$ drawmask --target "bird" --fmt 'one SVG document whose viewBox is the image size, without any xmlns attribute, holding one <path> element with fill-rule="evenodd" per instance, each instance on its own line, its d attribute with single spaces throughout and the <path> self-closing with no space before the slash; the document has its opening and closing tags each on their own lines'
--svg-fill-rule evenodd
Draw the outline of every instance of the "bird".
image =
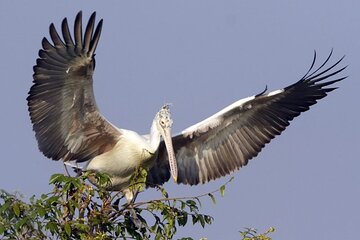
<svg viewBox="0 0 360 240">
<path fill-rule="evenodd" d="M 103 18 L 96 24 L 96 11 L 89 18 L 84 33 L 82 29 L 82 11 L 75 16 L 73 36 L 70 32 L 68 21 L 64 18 L 61 25 L 61 37 L 52 22 L 49 28 L 50 42 L 45 36 L 42 40 L 42 47 L 39 51 L 36 64 L 33 68 L 33 82 L 27 98 L 29 113 L 40 151 L 48 158 L 65 162 L 85 163 L 83 170 L 107 173 L 110 177 L 111 183 L 107 190 L 128 192 L 130 180 L 138 168 L 143 167 L 147 172 L 146 183 L 149 188 L 164 184 L 172 177 L 177 184 L 197 185 L 206 183 L 232 173 L 247 165 L 274 137 L 281 134 L 295 117 L 306 111 L 329 93 L 337 88 L 334 84 L 345 79 L 347 76 L 338 75 L 348 66 L 340 66 L 344 56 L 334 63 L 329 65 L 333 50 L 319 67 L 315 67 L 317 55 L 315 50 L 311 66 L 301 79 L 285 88 L 269 92 L 265 90 L 253 96 L 238 100 L 211 116 L 172 136 L 171 130 L 173 122 L 169 104 L 163 105 L 153 119 L 149 135 L 140 135 L 134 131 L 116 127 L 101 114 L 96 104 L 93 89 L 93 75 L 95 68 L 95 51 L 99 42 L 103 24 Z M 131 193 L 128 198 L 132 199 Z"/>
</svg>

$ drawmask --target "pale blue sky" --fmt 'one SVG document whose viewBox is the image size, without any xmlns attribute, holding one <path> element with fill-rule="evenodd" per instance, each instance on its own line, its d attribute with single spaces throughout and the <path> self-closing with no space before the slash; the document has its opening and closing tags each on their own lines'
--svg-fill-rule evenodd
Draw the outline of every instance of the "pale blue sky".
<svg viewBox="0 0 360 240">
<path fill-rule="evenodd" d="M 198 226 L 179 229 L 177 237 L 190 236 L 195 238 L 206 237 L 210 239 L 240 239 L 238 231 L 245 227 L 256 227 L 263 231 L 272 225 L 278 230 L 273 235 L 274 239 L 351 239 L 359 235 L 360 219 L 360 183 L 359 104 L 357 97 L 360 85 L 360 2 L 354 0 L 332 1 L 279 1 L 202 1 L 0 1 L 0 69 L 2 86 L 0 95 L 1 113 L 1 136 L 2 166 L 0 170 L 0 187 L 9 191 L 18 191 L 28 197 L 50 191 L 48 180 L 52 173 L 63 172 L 62 163 L 47 160 L 38 150 L 28 115 L 25 97 L 32 83 L 32 67 L 35 63 L 42 37 L 48 36 L 48 26 L 53 21 L 58 28 L 64 16 L 72 24 L 77 11 L 82 10 L 85 21 L 93 11 L 97 11 L 97 17 L 104 19 L 103 33 L 97 50 L 97 66 L 94 78 L 97 101 L 102 113 L 111 121 L 119 127 L 147 133 L 155 113 L 166 102 L 172 103 L 175 133 L 209 116 L 234 101 L 261 92 L 267 84 L 270 91 L 284 87 L 296 81 L 306 72 L 312 61 L 313 50 L 317 50 L 321 62 L 334 47 L 334 61 L 346 54 L 344 64 L 350 65 L 344 73 L 350 77 L 336 86 L 341 87 L 293 122 L 289 128 L 262 151 L 258 157 L 234 175 L 235 179 L 227 188 L 225 197 L 219 198 L 216 206 L 208 199 L 203 201 L 202 212 L 212 215 L 215 219 L 214 223 L 204 229 Z M 179 186 L 169 182 L 166 186 L 172 196 L 186 196 L 209 191 L 218 187 L 229 178 L 225 178 L 197 187 Z M 149 199 L 158 195 L 152 190 L 142 194 L 141 199 Z"/>
</svg>

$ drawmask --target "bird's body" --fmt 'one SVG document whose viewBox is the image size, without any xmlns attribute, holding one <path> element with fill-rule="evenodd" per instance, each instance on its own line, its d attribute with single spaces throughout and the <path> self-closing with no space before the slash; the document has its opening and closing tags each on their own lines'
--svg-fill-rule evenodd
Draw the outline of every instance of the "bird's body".
<svg viewBox="0 0 360 240">
<path fill-rule="evenodd" d="M 346 77 L 334 77 L 346 68 L 335 69 L 342 59 L 327 67 L 331 53 L 321 66 L 314 70 L 316 55 L 308 72 L 297 82 L 285 88 L 267 93 L 266 90 L 257 95 L 239 100 L 210 117 L 186 129 L 175 136 L 171 136 L 172 121 L 168 105 L 163 106 L 154 118 L 149 135 L 140 135 L 133 131 L 117 128 L 103 117 L 97 108 L 93 92 L 92 76 L 95 68 L 95 50 L 99 41 L 102 27 L 102 20 L 95 26 L 95 13 L 91 16 L 83 35 L 81 12 L 76 16 L 74 28 L 74 39 L 71 35 L 66 18 L 62 23 L 62 39 L 51 23 L 50 34 L 53 44 L 44 38 L 37 63 L 34 67 L 34 84 L 30 90 L 28 100 L 29 112 L 40 150 L 48 157 L 56 160 L 86 162 L 85 169 L 107 173 L 110 175 L 112 184 L 108 189 L 126 191 L 131 177 L 139 166 L 148 169 L 147 186 L 155 186 L 168 181 L 171 174 L 177 183 L 194 185 L 222 177 L 246 165 L 250 159 L 256 156 L 267 143 L 286 128 L 291 120 L 299 115 L 336 88 L 328 86 L 344 79 Z"/>
<path fill-rule="evenodd" d="M 129 185 L 132 174 L 141 167 L 144 168 L 150 168 L 156 154 L 158 146 L 151 146 L 150 141 L 146 136 L 142 136 L 133 131 L 129 130 L 121 129 L 122 136 L 111 150 L 95 157 L 89 161 L 86 167 L 86 170 L 91 170 L 106 173 L 111 176 L 112 185 L 109 189 L 114 190 L 122 190 Z M 160 140 L 160 135 L 157 141 L 159 146 Z"/>
</svg>

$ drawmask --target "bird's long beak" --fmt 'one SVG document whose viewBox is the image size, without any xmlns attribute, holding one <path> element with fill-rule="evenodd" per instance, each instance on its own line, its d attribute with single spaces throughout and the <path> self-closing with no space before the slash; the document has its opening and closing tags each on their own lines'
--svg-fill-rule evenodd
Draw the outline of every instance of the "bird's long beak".
<svg viewBox="0 0 360 240">
<path fill-rule="evenodd" d="M 165 128 L 164 131 L 163 137 L 165 144 L 167 150 L 171 174 L 175 182 L 177 182 L 177 178 L 178 174 L 177 164 L 174 151 L 173 148 L 171 132 L 171 128 L 169 127 L 167 128 Z"/>
</svg>

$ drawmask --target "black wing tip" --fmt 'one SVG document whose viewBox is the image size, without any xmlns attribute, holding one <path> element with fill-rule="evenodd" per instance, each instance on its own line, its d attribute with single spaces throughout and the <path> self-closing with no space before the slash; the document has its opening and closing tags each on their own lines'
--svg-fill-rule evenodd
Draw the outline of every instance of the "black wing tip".
<svg viewBox="0 0 360 240">
<path fill-rule="evenodd" d="M 82 10 L 81 10 L 76 14 L 75 21 L 80 21 L 81 23 L 82 17 Z"/>
<path fill-rule="evenodd" d="M 314 67 L 317 59 L 316 50 L 314 50 L 314 55 L 312 63 L 309 69 L 305 75 L 300 79 L 305 80 L 311 80 L 315 79 L 320 76 L 325 74 L 335 67 L 339 65 L 343 60 L 345 57 L 345 55 L 343 55 L 340 59 L 330 66 L 328 67 L 324 70 L 320 72 L 319 71 L 323 69 L 327 64 L 330 60 L 334 52 L 333 48 L 332 48 L 329 54 L 323 63 L 315 70 L 313 70 Z M 338 73 L 344 70 L 347 66 L 344 67 L 339 70 L 335 72 Z"/>
<path fill-rule="evenodd" d="M 322 87 L 333 84 L 334 83 L 339 82 L 347 78 L 347 76 L 341 77 L 336 78 L 327 82 L 321 82 L 328 79 L 344 71 L 348 66 L 348 65 L 342 67 L 338 69 L 332 70 L 335 68 L 344 60 L 345 56 L 344 54 L 339 60 L 327 67 L 324 67 L 329 63 L 331 56 L 332 56 L 334 51 L 333 48 L 332 48 L 329 54 L 323 63 L 319 64 L 321 65 L 314 70 L 313 70 L 315 66 L 317 57 L 317 53 L 315 49 L 314 52 L 314 56 L 310 67 L 304 76 L 296 83 L 289 86 L 284 89 L 286 90 L 292 88 L 297 85 L 300 84 L 306 84 L 310 86 L 318 86 L 322 88 Z"/>
<path fill-rule="evenodd" d="M 38 50 L 40 51 L 49 50 L 49 48 L 53 48 L 54 47 L 49 41 L 46 37 L 43 37 L 41 42 L 42 46 L 43 49 Z"/>
<path fill-rule="evenodd" d="M 68 23 L 67 17 L 65 17 L 62 21 L 62 25 L 63 25 Z"/>
<path fill-rule="evenodd" d="M 103 23 L 103 19 L 102 19 L 97 23 L 95 28 L 95 32 L 94 33 L 94 29 L 96 18 L 96 11 L 94 11 L 89 18 L 88 22 L 87 23 L 86 28 L 84 33 L 80 33 L 83 35 L 80 37 L 84 38 L 83 42 L 81 44 L 81 48 L 83 48 L 90 57 L 94 57 L 94 53 L 96 49 L 101 33 L 101 31 Z M 79 11 L 75 19 L 75 29 L 77 28 L 81 28 L 82 24 L 82 11 Z"/>
<path fill-rule="evenodd" d="M 51 23 L 49 27 L 50 31 L 53 29 L 55 29 L 55 27 L 54 23 Z"/>
<path fill-rule="evenodd" d="M 96 12 L 94 12 L 90 15 L 87 26 L 94 25 L 96 17 Z"/>
<path fill-rule="evenodd" d="M 61 25 L 63 30 L 65 26 L 66 27 L 68 28 L 68 20 L 66 17 L 62 20 Z"/>
<path fill-rule="evenodd" d="M 96 15 L 96 11 L 93 12 L 89 18 L 86 29 L 84 33 L 82 31 L 82 11 L 80 10 L 76 15 L 74 22 L 74 32 L 73 37 L 69 30 L 69 26 L 67 17 L 63 18 L 61 24 L 62 36 L 60 37 L 57 31 L 54 23 L 49 24 L 49 30 L 51 42 L 45 37 L 42 40 L 42 48 L 47 51 L 53 48 L 73 47 L 75 46 L 77 54 L 87 53 L 88 56 L 93 57 L 99 40 L 103 23 L 103 19 L 100 19 L 96 26 L 94 34 L 93 29 L 95 25 Z M 72 39 L 76 40 L 74 43 Z"/>
<path fill-rule="evenodd" d="M 75 19 L 77 19 L 81 20 L 83 12 L 82 10 L 79 10 L 77 14 L 76 15 Z M 90 17 L 91 18 L 95 18 L 96 16 L 96 11 L 93 11 Z"/>
<path fill-rule="evenodd" d="M 91 14 L 90 19 L 95 19 L 96 17 L 96 11 L 95 11 Z"/>
<path fill-rule="evenodd" d="M 97 47 L 101 34 L 103 23 L 103 19 L 101 19 L 98 23 L 92 37 L 90 41 L 90 45 L 89 47 L 88 54 L 92 57 L 96 56 L 95 55 L 95 51 Z"/>
<path fill-rule="evenodd" d="M 57 34 L 57 31 L 54 23 L 51 23 L 49 27 L 50 36 L 54 35 L 52 34 Z"/>
<path fill-rule="evenodd" d="M 76 15 L 75 20 L 75 22 L 82 22 L 82 17 L 83 13 L 81 9 Z M 94 11 L 89 18 L 89 21 L 94 21 L 96 17 L 96 11 Z M 63 19 L 66 20 L 66 18 Z"/>
</svg>

